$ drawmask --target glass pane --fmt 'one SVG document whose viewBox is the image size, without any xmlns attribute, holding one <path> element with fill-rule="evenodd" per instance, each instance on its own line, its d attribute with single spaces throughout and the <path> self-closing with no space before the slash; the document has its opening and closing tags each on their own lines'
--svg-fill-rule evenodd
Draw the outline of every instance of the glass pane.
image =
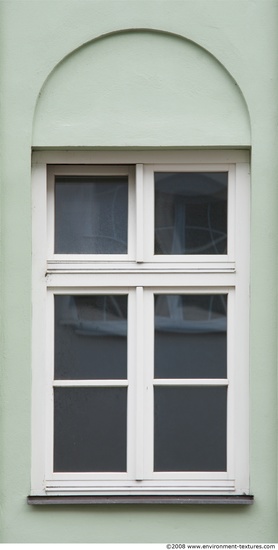
<svg viewBox="0 0 278 550">
<path fill-rule="evenodd" d="M 55 183 L 55 252 L 63 254 L 127 254 L 128 190 L 128 176 L 58 176 Z"/>
<path fill-rule="evenodd" d="M 119 387 L 110 388 L 98 387 L 85 387 L 79 388 L 75 387 L 55 387 L 54 392 L 54 472 L 126 472 L 127 411 L 127 388 Z"/>
<path fill-rule="evenodd" d="M 227 197 L 228 173 L 187 173 L 177 172 L 175 173 L 155 173 L 155 254 L 227 254 Z"/>
<path fill-rule="evenodd" d="M 155 378 L 226 378 L 227 374 L 227 295 L 222 294 L 198 295 L 170 295 L 163 294 L 155 296 Z"/>
<path fill-rule="evenodd" d="M 55 295 L 55 379 L 126 379 L 127 375 L 127 295 Z"/>
<path fill-rule="evenodd" d="M 227 394 L 226 387 L 171 387 L 155 387 L 154 426 L 154 471 L 226 471 L 226 452 Z"/>
</svg>

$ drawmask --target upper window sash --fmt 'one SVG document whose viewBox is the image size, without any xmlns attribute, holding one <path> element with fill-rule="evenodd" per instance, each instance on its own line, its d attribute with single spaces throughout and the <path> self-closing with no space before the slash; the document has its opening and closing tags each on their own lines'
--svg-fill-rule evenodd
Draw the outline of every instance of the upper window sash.
<svg viewBox="0 0 278 550">
<path fill-rule="evenodd" d="M 235 261 L 235 249 L 234 228 L 236 216 L 236 209 L 235 164 L 160 164 L 144 166 L 144 210 L 145 214 L 144 237 L 144 254 L 146 261 L 158 263 L 164 262 L 192 264 L 197 263 L 222 263 Z M 172 181 L 173 187 L 181 186 L 182 193 L 187 194 L 184 200 L 190 200 L 189 193 L 193 194 L 197 187 L 197 192 L 193 198 L 195 202 L 204 200 L 202 207 L 203 212 L 196 210 L 196 216 L 203 215 L 206 208 L 206 227 L 196 227 L 192 229 L 205 233 L 213 232 L 213 220 L 209 218 L 209 204 L 205 204 L 205 179 L 209 180 L 210 173 L 214 179 L 226 175 L 227 185 L 226 207 L 227 209 L 226 250 L 218 254 L 216 246 L 214 254 L 210 249 L 209 253 L 197 253 L 190 253 L 190 246 L 187 253 L 182 253 L 182 248 L 179 253 L 175 253 L 179 247 L 179 243 L 174 244 L 172 253 L 169 249 L 163 254 L 156 250 L 155 235 L 155 227 L 160 224 L 155 218 L 159 216 L 157 205 L 158 200 L 159 180 L 167 180 Z M 173 241 L 183 230 L 186 234 L 186 206 L 180 205 L 182 198 L 178 193 L 169 198 L 169 208 L 161 206 L 162 214 L 171 218 L 170 208 L 177 208 L 177 215 L 172 217 L 170 223 L 180 227 L 170 227 Z M 187 190 L 191 174 L 195 177 L 193 186 Z M 189 212 L 189 216 L 194 219 L 194 212 Z M 209 247 L 200 245 L 200 249 L 205 249 Z M 198 187 L 201 192 L 198 197 Z M 214 186 L 218 183 L 214 181 Z M 211 245 L 213 246 L 213 239 Z"/>
<path fill-rule="evenodd" d="M 236 214 L 235 195 L 235 164 L 164 164 L 150 165 L 137 164 L 133 166 L 119 165 L 113 166 L 85 165 L 49 165 L 47 179 L 48 196 L 47 205 L 48 261 L 50 265 L 58 267 L 65 263 L 80 266 L 87 262 L 116 262 L 164 264 L 184 264 L 188 267 L 196 263 L 221 264 L 234 262 L 235 256 L 234 222 Z M 94 234 L 95 216 L 99 212 L 101 223 L 105 223 L 105 216 L 110 227 L 105 241 L 115 241 L 115 251 L 120 240 L 121 227 L 126 223 L 126 250 L 114 253 L 113 248 L 104 246 L 104 253 L 88 253 L 87 242 L 98 240 L 98 234 Z M 223 203 L 223 209 L 228 209 L 221 217 L 225 219 L 227 236 L 222 236 L 219 227 L 213 228 L 215 214 L 210 212 L 211 203 L 216 202 L 212 192 L 205 193 L 206 179 L 210 188 L 210 174 L 213 186 L 221 186 L 221 179 L 227 180 L 227 186 L 222 185 L 226 197 Z M 166 211 L 171 227 L 156 229 L 156 198 L 159 194 L 159 181 L 156 188 L 155 179 L 169 175 L 169 193 L 167 197 Z M 70 202 L 68 210 L 72 209 L 76 227 L 84 234 L 85 252 L 80 247 L 80 253 L 75 253 L 73 241 L 68 224 L 70 214 L 62 207 L 66 200 Z M 205 241 L 199 247 L 200 251 L 209 249 L 208 253 L 200 254 L 197 247 L 192 255 L 190 247 L 183 249 L 179 243 L 189 231 L 205 236 Z M 202 218 L 192 230 L 192 219 L 194 225 L 194 205 L 187 204 L 191 195 L 186 196 L 188 183 L 191 175 L 196 175 L 193 187 L 194 201 L 201 204 L 197 209 L 196 215 Z M 175 245 L 166 246 L 165 253 L 159 253 L 161 249 L 156 250 L 155 233 L 162 234 L 168 231 L 171 242 L 175 241 Z M 124 207 L 117 198 L 119 187 L 124 188 L 126 182 L 127 188 L 127 203 Z M 75 198 L 80 183 L 80 193 L 83 197 L 79 205 Z M 103 180 L 104 210 L 99 197 Z M 218 254 L 217 243 L 224 239 L 222 253 Z M 80 215 L 86 209 L 90 214 L 93 208 L 92 219 Z M 70 197 L 62 192 L 63 184 L 67 184 Z M 219 200 L 217 216 L 221 215 L 222 204 Z M 165 205 L 163 201 L 163 190 L 161 210 L 164 216 Z M 121 175 L 125 179 L 123 184 L 117 187 L 117 181 L 122 182 Z M 63 251 L 63 238 L 69 243 Z M 184 204 L 182 204 L 183 197 L 178 192 L 183 187 Z M 172 192 L 175 185 L 178 190 L 176 194 Z M 190 182 L 189 194 L 193 192 Z M 115 192 L 110 192 L 115 183 Z M 96 180 L 97 191 L 93 190 Z M 87 199 L 91 196 L 91 205 Z M 173 215 L 172 209 L 178 210 Z M 186 217 L 192 218 L 187 223 Z M 57 234 L 62 234 L 60 241 Z M 98 205 L 94 197 L 100 201 Z M 180 248 L 180 253 L 174 253 Z M 57 188 L 55 193 L 55 179 Z M 178 179 L 182 181 L 177 184 Z"/>
<path fill-rule="evenodd" d="M 69 259 L 80 264 L 83 260 L 105 261 L 110 260 L 114 261 L 133 260 L 135 253 L 135 186 L 134 167 L 123 165 L 117 166 L 51 165 L 47 166 L 47 230 L 48 260 L 60 263 Z M 92 249 L 96 248 L 94 244 L 100 241 L 100 230 L 104 228 L 103 245 L 104 253 L 87 253 L 91 243 L 93 243 Z M 73 217 L 73 226 L 71 230 L 69 223 L 69 214 Z M 66 194 L 63 190 L 63 184 L 67 185 Z M 67 209 L 62 208 L 67 200 Z M 124 234 L 124 243 L 122 238 Z"/>
</svg>

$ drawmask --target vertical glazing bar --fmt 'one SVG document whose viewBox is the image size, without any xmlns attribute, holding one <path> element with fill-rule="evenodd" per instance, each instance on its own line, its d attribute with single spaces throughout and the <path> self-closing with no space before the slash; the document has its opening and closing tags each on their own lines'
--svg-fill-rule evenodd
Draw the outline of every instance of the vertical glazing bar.
<svg viewBox="0 0 278 550">
<path fill-rule="evenodd" d="M 144 342 L 143 335 L 143 287 L 137 287 L 136 290 L 136 389 L 136 454 L 135 461 L 136 465 L 135 470 L 135 476 L 137 481 L 143 480 L 144 474 L 143 468 L 144 444 L 144 408 L 143 404 L 144 394 L 144 371 L 143 367 L 144 359 L 144 351 L 143 346 Z"/>
<path fill-rule="evenodd" d="M 143 164 L 136 164 L 136 262 L 139 263 L 143 262 L 144 257 L 143 242 Z"/>
</svg>

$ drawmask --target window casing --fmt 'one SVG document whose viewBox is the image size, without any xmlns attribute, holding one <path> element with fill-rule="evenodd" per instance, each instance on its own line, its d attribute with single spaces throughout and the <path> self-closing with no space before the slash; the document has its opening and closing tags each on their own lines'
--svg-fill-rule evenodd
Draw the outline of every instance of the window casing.
<svg viewBox="0 0 278 550">
<path fill-rule="evenodd" d="M 33 437 L 32 495 L 236 495 L 249 493 L 248 463 L 249 181 L 248 153 L 243 151 L 222 151 L 132 152 L 35 153 L 33 167 Z M 197 235 L 194 218 L 202 229 L 202 234 Z M 99 235 L 104 233 L 106 237 L 100 245 Z M 101 223 L 107 217 L 107 226 L 104 230 Z"/>
</svg>

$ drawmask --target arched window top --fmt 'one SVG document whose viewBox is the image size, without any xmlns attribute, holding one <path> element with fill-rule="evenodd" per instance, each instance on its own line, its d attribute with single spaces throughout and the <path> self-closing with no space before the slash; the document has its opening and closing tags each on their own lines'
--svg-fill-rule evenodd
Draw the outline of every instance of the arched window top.
<svg viewBox="0 0 278 550">
<path fill-rule="evenodd" d="M 126 147 L 139 146 L 169 147 L 186 146 L 250 146 L 250 128 L 248 111 L 241 91 L 227 70 L 208 52 L 196 44 L 173 34 L 154 31 L 133 30 L 110 34 L 88 43 L 73 52 L 58 64 L 45 82 L 36 106 L 33 131 L 33 146 L 47 147 L 52 146 Z"/>
</svg>

